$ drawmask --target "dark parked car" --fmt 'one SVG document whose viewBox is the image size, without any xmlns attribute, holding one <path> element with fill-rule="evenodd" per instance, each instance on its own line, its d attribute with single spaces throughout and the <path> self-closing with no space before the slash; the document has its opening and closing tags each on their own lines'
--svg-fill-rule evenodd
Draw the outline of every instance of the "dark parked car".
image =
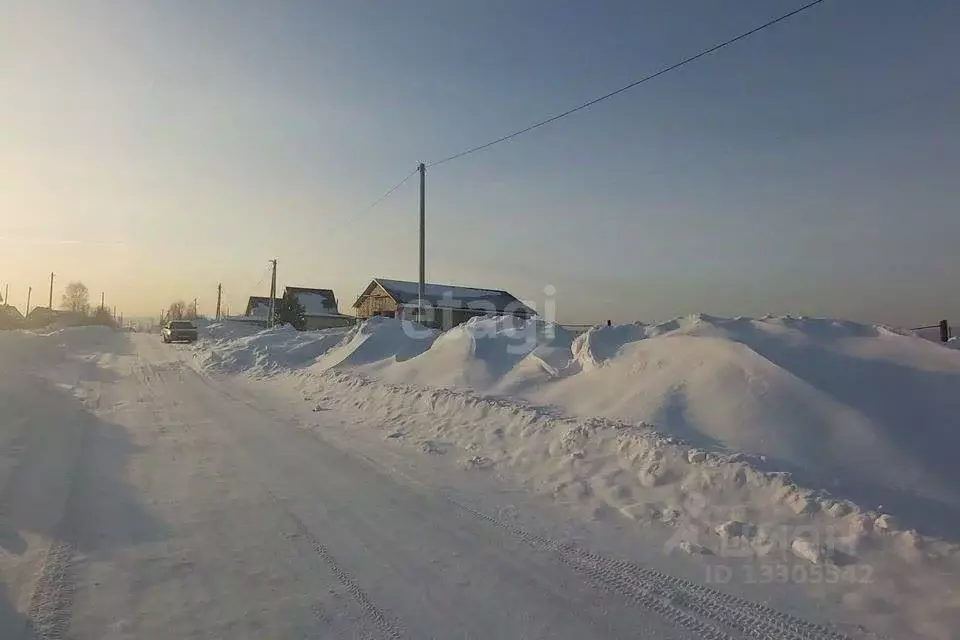
<svg viewBox="0 0 960 640">
<path fill-rule="evenodd" d="M 163 343 L 182 342 L 192 343 L 196 341 L 198 337 L 198 332 L 196 326 L 192 323 L 188 321 L 171 321 L 162 328 L 161 334 Z"/>
</svg>

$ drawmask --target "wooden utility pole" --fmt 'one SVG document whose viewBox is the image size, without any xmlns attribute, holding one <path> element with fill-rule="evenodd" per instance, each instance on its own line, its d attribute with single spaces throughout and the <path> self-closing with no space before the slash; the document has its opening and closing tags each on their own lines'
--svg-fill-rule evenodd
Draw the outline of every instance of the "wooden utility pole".
<svg viewBox="0 0 960 640">
<path fill-rule="evenodd" d="M 425 179 L 426 167 L 424 163 L 420 163 L 418 169 L 420 173 L 420 198 L 419 221 L 419 273 L 418 292 L 417 321 L 422 323 L 423 313 L 423 304 L 425 284 Z"/>
<path fill-rule="evenodd" d="M 26 309 L 24 314 L 24 318 L 25 317 L 29 315 L 31 301 L 32 291 L 32 286 L 28 288 L 28 293 Z"/>
<path fill-rule="evenodd" d="M 273 327 L 275 323 L 275 309 L 276 287 L 277 265 L 277 258 L 270 261 L 272 265 L 272 273 L 270 295 L 270 305 L 269 303 L 270 314 L 268 320 L 268 327 Z"/>
<path fill-rule="evenodd" d="M 105 309 L 105 292 L 101 292 L 101 303 L 100 307 L 101 311 Z"/>
<path fill-rule="evenodd" d="M 53 308 L 53 294 L 54 282 L 55 274 L 51 272 L 50 277 L 49 300 L 48 307 L 52 312 Z"/>
<path fill-rule="evenodd" d="M 221 319 L 221 311 L 222 289 L 222 283 L 218 283 L 218 288 L 216 311 L 216 319 L 219 320 Z"/>
<path fill-rule="evenodd" d="M 4 303 L 5 305 L 9 305 L 9 283 L 6 283 L 5 286 L 4 299 Z"/>
</svg>

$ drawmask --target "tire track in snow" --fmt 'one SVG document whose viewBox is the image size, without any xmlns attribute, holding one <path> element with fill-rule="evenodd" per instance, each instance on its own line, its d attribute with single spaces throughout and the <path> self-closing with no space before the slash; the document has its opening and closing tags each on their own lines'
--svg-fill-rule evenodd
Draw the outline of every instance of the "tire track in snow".
<svg viewBox="0 0 960 640">
<path fill-rule="evenodd" d="M 350 574 L 342 568 L 328 548 L 316 537 L 303 521 L 287 506 L 285 502 L 268 487 L 264 480 L 258 478 L 258 482 L 264 491 L 279 508 L 293 523 L 298 533 L 309 543 L 315 554 L 319 557 L 357 603 L 370 622 L 379 630 L 383 637 L 392 640 L 401 640 L 407 636 L 398 623 L 393 621 L 378 607 L 373 603 L 368 595 Z M 228 398 L 233 402 L 240 403 L 256 411 L 257 407 L 234 396 L 215 385 L 202 372 L 195 372 L 205 385 L 219 395 Z M 312 609 L 315 617 L 322 622 L 328 622 L 327 618 L 317 604 Z M 252 469 L 257 470 L 248 453 L 239 447 L 235 447 L 238 454 L 251 463 Z"/>
<path fill-rule="evenodd" d="M 75 588 L 75 581 L 71 571 L 76 549 L 76 535 L 77 519 L 81 511 L 79 502 L 83 483 L 83 468 L 86 461 L 89 444 L 89 427 L 82 419 L 79 423 L 81 431 L 77 439 L 73 464 L 67 476 L 69 488 L 62 516 L 54 531 L 54 539 L 48 550 L 31 599 L 27 617 L 28 637 L 38 640 L 60 640 L 66 637 L 70 625 Z M 99 403 L 99 394 L 94 402 Z"/>
<path fill-rule="evenodd" d="M 473 509 L 446 495 L 446 500 L 467 513 L 509 533 L 535 548 L 555 553 L 564 564 L 587 576 L 597 589 L 624 597 L 657 613 L 671 622 L 697 634 L 705 640 L 734 640 L 720 625 L 757 640 L 850 640 L 846 636 L 825 626 L 809 622 L 758 603 L 721 593 L 707 587 L 644 567 L 635 562 L 609 559 L 597 554 L 526 532 Z"/>
<path fill-rule="evenodd" d="M 53 543 L 48 550 L 43 567 L 30 603 L 27 625 L 29 630 L 29 637 L 38 640 L 58 640 L 65 637 L 71 620 L 73 599 L 75 586 L 70 570 L 75 549 L 72 543 L 58 540 Z"/>
<path fill-rule="evenodd" d="M 386 617 L 382 610 L 372 603 L 368 596 L 356 582 L 338 563 L 330 552 L 312 533 L 302 520 L 285 507 L 280 499 L 268 490 L 272 499 L 277 502 L 288 516 L 295 524 L 298 531 L 311 545 L 316 554 L 320 557 L 338 580 L 345 586 L 347 590 L 385 637 L 394 640 L 401 640 L 404 636 L 400 629 Z"/>
</svg>

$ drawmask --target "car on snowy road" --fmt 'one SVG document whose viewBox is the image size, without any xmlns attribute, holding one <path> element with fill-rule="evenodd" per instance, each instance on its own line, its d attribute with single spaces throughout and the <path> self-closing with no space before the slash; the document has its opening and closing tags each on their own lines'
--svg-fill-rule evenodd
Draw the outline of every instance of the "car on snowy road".
<svg viewBox="0 0 960 640">
<path fill-rule="evenodd" d="M 198 331 L 196 327 L 192 322 L 186 321 L 171 321 L 162 328 L 161 335 L 162 341 L 166 343 L 181 342 L 192 343 L 196 341 L 198 337 Z"/>
</svg>

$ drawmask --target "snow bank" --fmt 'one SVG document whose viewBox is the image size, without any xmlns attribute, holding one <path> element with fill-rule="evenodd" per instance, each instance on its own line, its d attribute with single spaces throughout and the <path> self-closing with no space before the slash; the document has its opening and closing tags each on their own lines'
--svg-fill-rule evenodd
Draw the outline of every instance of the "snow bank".
<svg viewBox="0 0 960 640">
<path fill-rule="evenodd" d="M 529 400 L 557 405 L 574 415 L 646 422 L 702 448 L 766 457 L 766 465 L 793 472 L 799 480 L 843 492 L 865 502 L 914 511 L 921 506 L 930 507 L 927 514 L 940 518 L 939 505 L 949 507 L 952 524 L 960 523 L 960 472 L 953 453 L 960 447 L 960 436 L 954 427 L 960 417 L 960 357 L 936 344 L 886 328 L 833 320 L 797 318 L 729 319 L 694 316 L 657 326 L 598 327 L 577 338 L 572 350 L 578 372 L 526 395 Z"/>
<path fill-rule="evenodd" d="M 75 392 L 87 383 L 94 383 L 113 378 L 114 374 L 108 370 L 115 361 L 131 352 L 128 334 L 104 326 L 86 326 L 40 331 L 0 331 L 0 386 L 13 387 L 28 385 L 30 394 L 41 394 L 40 387 L 47 383 L 55 384 L 58 389 Z M 19 403 L 20 399 L 0 399 L 0 416 L 7 415 L 10 405 L 7 401 Z M 40 386 L 34 389 L 29 381 L 33 381 Z M 44 402 L 41 398 L 33 398 L 32 402 Z"/>
<path fill-rule="evenodd" d="M 295 369 L 314 364 L 317 359 L 342 341 L 350 333 L 350 329 L 333 329 L 316 332 L 299 332 L 288 325 L 271 329 L 263 330 L 249 324 L 227 322 L 207 327 L 196 348 L 202 366 L 225 373 L 247 372 L 254 375 L 266 375 L 277 371 Z"/>
<path fill-rule="evenodd" d="M 725 319 L 699 315 L 653 325 L 636 324 L 594 328 L 579 337 L 540 320 L 477 318 L 441 335 L 395 320 L 376 318 L 356 328 L 307 333 L 279 329 L 207 344 L 200 351 L 205 364 L 233 372 L 269 373 L 297 368 L 318 380 L 332 404 L 361 411 L 358 420 L 379 419 L 396 436 L 429 451 L 469 451 L 470 468 L 505 467 L 537 488 L 596 510 L 610 509 L 628 517 L 696 532 L 706 540 L 688 541 L 680 548 L 718 550 L 725 542 L 715 527 L 731 520 L 749 525 L 751 544 L 767 545 L 773 526 L 805 524 L 843 532 L 851 555 L 863 540 L 883 545 L 913 528 L 950 539 L 960 538 L 960 466 L 954 462 L 960 446 L 960 353 L 889 328 L 836 320 L 783 317 Z M 784 547 L 798 557 L 829 559 L 805 541 Z"/>
<path fill-rule="evenodd" d="M 505 393 L 510 392 L 518 393 L 535 382 L 552 379 L 569 364 L 573 335 L 566 330 L 538 319 L 528 321 L 511 318 L 489 318 L 477 317 L 442 334 L 429 344 L 419 357 L 376 368 L 380 378 L 389 382 L 403 382 L 429 386 L 485 390 L 496 388 Z"/>
<path fill-rule="evenodd" d="M 421 354 L 431 346 L 438 335 L 436 331 L 426 329 L 410 322 L 386 318 L 374 317 L 360 325 L 345 330 L 343 340 L 317 363 L 317 368 L 323 370 L 335 367 L 359 367 L 376 363 L 395 363 L 404 361 Z"/>
<path fill-rule="evenodd" d="M 82 326 L 84 327 L 52 328 L 36 331 L 21 330 L 15 331 L 0 331 L 0 366 L 7 371 L 15 364 L 25 363 L 34 360 L 44 361 L 49 357 L 69 351 L 72 354 L 88 354 L 92 352 L 114 352 L 122 350 L 122 345 L 126 343 L 126 337 L 112 328 L 101 326 Z"/>
</svg>

